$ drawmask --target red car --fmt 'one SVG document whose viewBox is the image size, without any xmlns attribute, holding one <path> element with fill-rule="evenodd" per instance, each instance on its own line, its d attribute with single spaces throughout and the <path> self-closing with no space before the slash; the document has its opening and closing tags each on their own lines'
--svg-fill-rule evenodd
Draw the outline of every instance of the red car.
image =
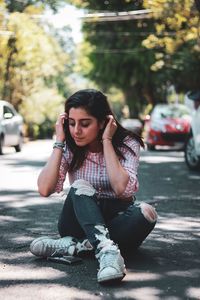
<svg viewBox="0 0 200 300">
<path fill-rule="evenodd" d="M 144 140 L 147 146 L 148 150 L 154 150 L 156 146 L 178 146 L 183 148 L 186 140 L 190 131 L 191 114 L 190 110 L 187 106 L 180 104 L 157 104 L 154 108 L 150 116 L 146 118 L 144 128 Z"/>
</svg>

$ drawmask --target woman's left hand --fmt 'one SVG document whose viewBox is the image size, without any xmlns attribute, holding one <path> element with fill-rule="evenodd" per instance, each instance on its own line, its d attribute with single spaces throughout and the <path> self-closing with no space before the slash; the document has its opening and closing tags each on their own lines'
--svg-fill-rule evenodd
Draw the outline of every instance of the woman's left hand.
<svg viewBox="0 0 200 300">
<path fill-rule="evenodd" d="M 113 136 L 117 129 L 117 125 L 113 116 L 114 115 L 108 115 L 107 118 L 108 118 L 108 122 L 106 126 L 102 136 L 102 140 L 103 140 L 107 139 L 112 140 Z"/>
</svg>

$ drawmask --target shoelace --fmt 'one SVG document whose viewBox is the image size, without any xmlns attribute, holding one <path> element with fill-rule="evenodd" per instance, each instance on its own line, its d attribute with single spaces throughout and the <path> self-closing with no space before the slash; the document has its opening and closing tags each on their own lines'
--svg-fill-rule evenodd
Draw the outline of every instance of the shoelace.
<svg viewBox="0 0 200 300">
<path fill-rule="evenodd" d="M 115 267 L 116 253 L 117 255 L 116 251 L 112 250 L 107 250 L 109 251 L 103 252 L 100 256 L 100 268 L 104 268 L 112 266 L 113 267 Z"/>
<path fill-rule="evenodd" d="M 60 241 L 56 241 L 58 242 L 52 245 L 51 243 L 47 244 L 47 251 L 51 252 L 53 249 L 54 251 L 50 256 L 54 257 L 55 256 L 63 256 L 64 254 L 68 254 L 69 251 L 71 256 L 75 250 L 75 247 L 76 245 L 72 243 L 70 244 L 66 247 L 66 242 L 62 240 L 58 240 Z M 70 248 L 72 248 L 71 250 L 70 252 Z"/>
<path fill-rule="evenodd" d="M 58 249 L 60 250 L 56 250 L 49 256 L 52 257 L 61 257 L 66 253 L 64 252 L 68 253 L 65 251 L 62 250 L 64 249 Z"/>
<path fill-rule="evenodd" d="M 114 250 L 116 253 L 117 249 L 117 247 L 111 240 L 108 240 L 100 242 L 98 246 L 97 247 L 97 251 L 96 258 L 98 259 L 101 255 L 101 253 L 106 252 L 110 250 Z"/>
<path fill-rule="evenodd" d="M 81 251 L 89 251 L 93 250 L 93 247 L 92 246 L 87 239 L 83 240 L 82 242 L 78 242 L 76 245 L 76 249 L 77 253 Z"/>
</svg>

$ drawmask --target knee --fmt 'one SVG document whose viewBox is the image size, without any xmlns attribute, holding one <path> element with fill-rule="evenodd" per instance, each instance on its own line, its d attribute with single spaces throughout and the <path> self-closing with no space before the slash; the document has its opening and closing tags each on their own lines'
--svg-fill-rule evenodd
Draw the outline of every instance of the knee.
<svg viewBox="0 0 200 300">
<path fill-rule="evenodd" d="M 76 189 L 75 193 L 76 195 L 80 195 L 93 196 L 96 192 L 96 191 L 92 185 L 87 181 L 82 179 L 78 179 L 80 180 L 73 181 L 75 182 L 70 186 Z"/>
<path fill-rule="evenodd" d="M 147 220 L 151 223 L 155 223 L 157 220 L 157 214 L 155 208 L 153 207 L 149 204 L 145 203 L 141 203 L 140 205 L 141 211 L 145 218 Z"/>
</svg>

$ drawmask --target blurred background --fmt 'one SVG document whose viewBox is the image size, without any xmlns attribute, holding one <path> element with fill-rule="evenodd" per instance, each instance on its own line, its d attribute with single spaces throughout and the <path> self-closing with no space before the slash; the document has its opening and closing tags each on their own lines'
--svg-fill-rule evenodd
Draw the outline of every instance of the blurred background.
<svg viewBox="0 0 200 300">
<path fill-rule="evenodd" d="M 126 127 L 143 135 L 149 149 L 155 148 L 147 138 L 152 111 L 157 104 L 178 105 L 186 105 L 192 107 L 187 98 L 187 91 L 200 89 L 200 25 L 199 18 L 200 2 L 191 0 L 117 0 L 113 1 L 83 0 L 49 0 L 45 1 L 25 0 L 0 0 L 0 99 L 9 102 L 23 118 L 23 128 L 19 134 L 27 139 L 53 138 L 54 126 L 58 114 L 63 111 L 63 103 L 68 96 L 79 89 L 92 87 L 102 90 L 107 96 L 119 121 Z M 176 137 L 171 133 L 167 135 L 168 142 L 172 138 L 173 142 L 184 142 L 186 133 L 190 132 L 189 125 L 179 124 L 174 125 Z M 183 114 L 178 114 L 178 118 L 186 120 L 190 123 L 190 111 Z M 166 130 L 166 126 L 156 121 L 156 126 Z M 7 113 L 7 121 L 11 118 Z M 184 132 L 177 132 L 184 128 Z M 163 141 L 161 145 L 167 144 Z"/>
</svg>

